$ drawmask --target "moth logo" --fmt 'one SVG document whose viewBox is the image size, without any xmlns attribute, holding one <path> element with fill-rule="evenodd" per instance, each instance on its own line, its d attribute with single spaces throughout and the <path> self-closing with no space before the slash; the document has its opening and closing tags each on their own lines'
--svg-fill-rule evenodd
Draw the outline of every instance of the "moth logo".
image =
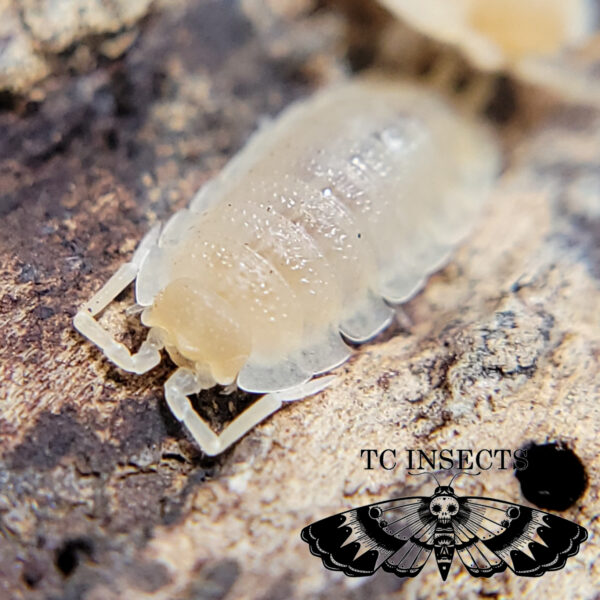
<svg viewBox="0 0 600 600">
<path fill-rule="evenodd" d="M 438 484 L 432 496 L 408 497 L 375 503 L 334 515 L 309 525 L 302 530 L 301 538 L 309 544 L 311 553 L 321 558 L 327 569 L 342 571 L 349 576 L 369 576 L 380 568 L 401 577 L 417 576 L 433 552 L 442 579 L 446 580 L 456 552 L 470 574 L 476 577 L 489 577 L 508 568 L 518 575 L 532 577 L 563 568 L 568 557 L 576 555 L 588 532 L 576 523 L 548 513 L 494 498 L 459 496 L 451 486 L 454 477 L 448 486 Z"/>
</svg>

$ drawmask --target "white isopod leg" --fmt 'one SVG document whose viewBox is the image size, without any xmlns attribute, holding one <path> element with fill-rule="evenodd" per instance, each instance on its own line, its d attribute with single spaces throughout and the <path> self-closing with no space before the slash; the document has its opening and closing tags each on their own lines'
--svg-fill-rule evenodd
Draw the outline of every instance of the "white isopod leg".
<svg viewBox="0 0 600 600">
<path fill-rule="evenodd" d="M 208 425 L 194 410 L 188 396 L 201 390 L 202 386 L 192 371 L 180 367 L 165 383 L 165 396 L 170 409 L 176 418 L 184 424 L 205 454 L 213 456 L 222 452 L 239 439 L 264 419 L 279 409 L 283 402 L 299 400 L 323 390 L 333 382 L 334 377 L 330 376 L 312 380 L 301 385 L 285 390 L 264 395 L 233 420 L 219 435 L 215 434 Z"/>
<path fill-rule="evenodd" d="M 461 91 L 456 103 L 468 114 L 475 114 L 484 110 L 491 99 L 495 85 L 493 77 L 486 73 L 480 73 L 475 77 L 470 77 L 466 90 Z M 431 71 L 425 77 L 426 81 L 432 86 L 444 94 L 453 89 L 453 85 L 457 80 L 462 70 L 461 62 L 456 56 L 444 53 L 436 59 Z"/>
<path fill-rule="evenodd" d="M 425 78 L 430 85 L 444 92 L 451 88 L 452 83 L 457 73 L 458 62 L 457 59 L 446 54 L 443 54 L 436 59 L 430 72 L 426 74 Z"/>
<path fill-rule="evenodd" d="M 149 371 L 159 363 L 161 359 L 159 350 L 163 346 L 156 334 L 152 329 L 136 354 L 132 355 L 124 345 L 116 341 L 94 318 L 129 285 L 135 280 L 141 263 L 151 247 L 158 238 L 159 228 L 155 227 L 147 234 L 134 254 L 132 261 L 122 265 L 96 294 L 77 312 L 73 322 L 76 329 L 98 346 L 111 361 L 124 370 L 139 374 Z"/>
</svg>

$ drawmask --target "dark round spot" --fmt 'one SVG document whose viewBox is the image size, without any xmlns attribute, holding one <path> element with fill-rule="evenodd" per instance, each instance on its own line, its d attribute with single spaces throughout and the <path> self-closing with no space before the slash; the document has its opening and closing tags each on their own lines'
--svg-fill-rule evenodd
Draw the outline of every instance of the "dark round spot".
<svg viewBox="0 0 600 600">
<path fill-rule="evenodd" d="M 510 521 L 506 520 L 504 520 L 501 522 L 501 526 L 504 528 L 508 528 L 510 524 Z"/>
<path fill-rule="evenodd" d="M 498 124 L 503 124 L 508 122 L 512 118 L 516 111 L 518 102 L 517 95 L 517 91 L 511 79 L 505 76 L 499 76 L 495 83 L 495 89 L 491 99 L 485 109 L 485 115 L 492 121 Z"/>
<path fill-rule="evenodd" d="M 82 538 L 75 539 L 66 541 L 61 548 L 59 548 L 56 554 L 56 565 L 63 575 L 67 577 L 72 574 L 74 570 L 78 567 L 82 554 L 90 556 L 93 550 L 93 546 L 90 540 Z"/>
<path fill-rule="evenodd" d="M 432 512 L 437 513 L 439 513 L 441 509 L 441 506 L 438 504 L 434 504 L 432 507 Z"/>
<path fill-rule="evenodd" d="M 378 507 L 371 507 L 369 510 L 369 515 L 370 517 L 375 519 L 380 517 L 382 513 L 381 509 Z"/>
<path fill-rule="evenodd" d="M 457 507 L 454 505 L 450 505 L 448 508 L 448 512 L 452 514 L 456 512 L 457 511 Z"/>
<path fill-rule="evenodd" d="M 29 559 L 25 562 L 23 567 L 22 578 L 27 587 L 32 589 L 38 586 L 38 585 L 42 580 L 44 576 L 44 564 L 38 561 Z"/>
<path fill-rule="evenodd" d="M 0 91 L 0 112 L 16 110 L 15 109 L 17 105 L 16 96 L 11 93 L 7 91 Z"/>
<path fill-rule="evenodd" d="M 507 516 L 511 519 L 515 519 L 519 516 L 520 512 L 518 508 L 516 507 L 510 507 L 506 512 Z"/>
<path fill-rule="evenodd" d="M 52 307 L 44 306 L 39 306 L 34 310 L 34 314 L 41 320 L 46 320 L 50 318 L 55 315 L 55 311 Z"/>
<path fill-rule="evenodd" d="M 41 104 L 40 102 L 32 101 L 26 101 L 23 112 L 23 117 L 29 117 L 34 115 L 38 113 L 40 108 Z"/>
<path fill-rule="evenodd" d="M 348 62 L 352 71 L 355 72 L 360 72 L 372 65 L 375 58 L 375 53 L 373 48 L 365 46 L 361 46 L 359 47 L 352 47 L 348 50 L 347 55 Z"/>
<path fill-rule="evenodd" d="M 109 128 L 104 134 L 104 139 L 108 149 L 112 150 L 116 150 L 119 145 L 119 136 L 117 130 L 114 128 Z"/>
<path fill-rule="evenodd" d="M 530 502 L 541 508 L 560 511 L 565 510 L 574 505 L 582 496 L 587 486 L 588 480 L 584 466 L 575 453 L 562 442 L 554 442 L 538 445 L 533 443 L 523 448 L 527 453 L 528 464 L 526 469 L 515 471 L 515 475 L 520 483 L 523 496 Z"/>
<path fill-rule="evenodd" d="M 388 526 L 388 522 L 384 520 L 382 520 L 379 522 L 379 526 L 382 528 L 384 528 Z"/>
</svg>

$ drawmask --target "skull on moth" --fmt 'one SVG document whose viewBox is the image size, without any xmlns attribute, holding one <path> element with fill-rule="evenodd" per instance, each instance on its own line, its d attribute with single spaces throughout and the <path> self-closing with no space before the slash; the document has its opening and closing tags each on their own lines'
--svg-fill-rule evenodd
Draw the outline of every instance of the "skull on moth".
<svg viewBox="0 0 600 600">
<path fill-rule="evenodd" d="M 431 513 L 434 515 L 441 524 L 446 524 L 450 522 L 451 518 L 458 513 L 459 505 L 457 500 L 455 497 L 448 495 L 442 495 L 434 497 L 431 501 L 429 508 Z"/>
</svg>

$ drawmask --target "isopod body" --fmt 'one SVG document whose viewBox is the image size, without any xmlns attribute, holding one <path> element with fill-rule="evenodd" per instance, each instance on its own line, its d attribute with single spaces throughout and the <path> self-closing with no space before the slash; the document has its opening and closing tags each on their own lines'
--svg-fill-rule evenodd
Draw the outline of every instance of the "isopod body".
<svg viewBox="0 0 600 600">
<path fill-rule="evenodd" d="M 354 342 L 365 342 L 388 325 L 394 313 L 389 304 L 406 300 L 418 290 L 427 276 L 447 259 L 449 251 L 468 231 L 498 170 L 498 152 L 491 134 L 480 124 L 460 114 L 426 90 L 411 85 L 364 79 L 333 87 L 287 109 L 277 120 L 262 128 L 216 178 L 203 187 L 187 208 L 175 214 L 160 233 L 151 231 L 134 256 L 76 316 L 75 327 L 102 348 L 109 358 L 127 370 L 143 372 L 156 365 L 163 346 L 180 369 L 165 384 L 167 401 L 176 416 L 186 424 L 204 451 L 217 454 L 285 401 L 299 399 L 323 388 L 329 378 L 311 379 L 346 361 L 351 352 L 340 334 Z M 133 357 L 92 318 L 134 277 L 142 323 L 150 328 L 148 339 Z M 192 409 L 186 395 L 217 385 L 235 384 L 246 391 L 265 394 L 217 437 Z"/>
<path fill-rule="evenodd" d="M 596 0 L 418 0 L 378 0 L 386 7 L 416 29 L 437 40 L 457 47 L 474 66 L 485 71 L 505 71 L 521 79 L 549 88 L 564 96 L 600 104 L 600 88 L 597 75 L 597 51 L 593 47 L 598 41 L 599 10 Z"/>
</svg>

